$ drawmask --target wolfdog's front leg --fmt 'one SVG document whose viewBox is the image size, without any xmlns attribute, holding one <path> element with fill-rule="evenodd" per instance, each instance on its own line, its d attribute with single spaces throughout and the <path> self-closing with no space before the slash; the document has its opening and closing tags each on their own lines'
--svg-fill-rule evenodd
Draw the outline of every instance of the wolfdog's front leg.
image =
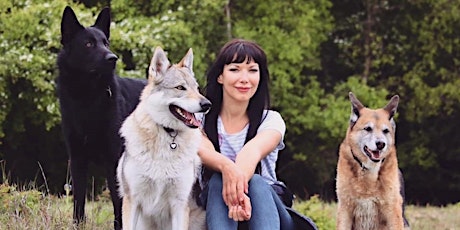
<svg viewBox="0 0 460 230">
<path fill-rule="evenodd" d="M 144 229 L 144 227 L 141 228 L 140 225 L 139 221 L 140 215 L 140 206 L 132 201 L 131 200 L 130 214 L 129 219 L 130 217 L 129 226 L 130 226 L 129 230 Z M 141 224 L 143 224 L 142 222 Z"/>
<path fill-rule="evenodd" d="M 189 212 L 189 208 L 187 204 L 185 204 L 183 205 L 178 206 L 174 207 L 174 205 L 172 210 L 176 210 L 178 210 L 175 212 L 173 211 L 172 216 L 172 229 L 185 230 L 189 229 L 188 228 L 189 216 L 188 217 Z"/>
</svg>

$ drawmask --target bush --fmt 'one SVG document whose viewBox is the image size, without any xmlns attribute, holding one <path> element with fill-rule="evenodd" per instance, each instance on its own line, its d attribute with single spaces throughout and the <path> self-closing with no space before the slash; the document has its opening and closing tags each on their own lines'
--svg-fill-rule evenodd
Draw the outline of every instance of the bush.
<svg viewBox="0 0 460 230">
<path fill-rule="evenodd" d="M 312 219 L 315 223 L 319 229 L 335 229 L 335 208 L 321 201 L 318 195 L 310 196 L 310 199 L 306 201 L 300 202 L 294 204 L 294 208 L 301 213 Z"/>
</svg>

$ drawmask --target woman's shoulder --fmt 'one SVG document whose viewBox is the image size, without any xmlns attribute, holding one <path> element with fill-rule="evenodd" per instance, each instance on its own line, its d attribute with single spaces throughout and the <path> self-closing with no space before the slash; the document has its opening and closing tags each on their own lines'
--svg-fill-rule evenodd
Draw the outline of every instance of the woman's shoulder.
<svg viewBox="0 0 460 230">
<path fill-rule="evenodd" d="M 283 120 L 283 119 L 281 115 L 278 111 L 272 110 L 265 110 L 264 112 L 264 116 L 263 117 L 265 121 L 265 119 L 272 120 Z"/>
<path fill-rule="evenodd" d="M 263 119 L 259 128 L 259 132 L 260 130 L 269 129 L 278 129 L 284 133 L 285 129 L 285 124 L 284 120 L 279 112 L 272 110 L 265 110 L 264 113 Z"/>
</svg>

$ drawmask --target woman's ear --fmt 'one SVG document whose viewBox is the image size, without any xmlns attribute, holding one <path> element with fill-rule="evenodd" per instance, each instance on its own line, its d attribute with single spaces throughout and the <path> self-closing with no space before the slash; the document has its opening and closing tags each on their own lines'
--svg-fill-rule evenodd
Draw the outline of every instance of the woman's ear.
<svg viewBox="0 0 460 230">
<path fill-rule="evenodd" d="M 222 74 L 218 76 L 220 77 L 217 78 L 217 82 L 221 84 L 223 84 L 222 78 Z"/>
</svg>

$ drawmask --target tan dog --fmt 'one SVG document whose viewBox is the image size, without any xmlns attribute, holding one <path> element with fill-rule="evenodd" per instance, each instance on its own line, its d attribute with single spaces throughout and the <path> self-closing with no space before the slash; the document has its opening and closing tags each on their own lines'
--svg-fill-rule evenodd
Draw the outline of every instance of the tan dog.
<svg viewBox="0 0 460 230">
<path fill-rule="evenodd" d="M 120 187 L 120 193 L 123 198 L 122 216 L 124 230 L 134 230 L 171 229 L 176 230 L 205 229 L 205 212 L 197 206 L 192 194 L 192 187 L 195 182 L 200 171 L 200 160 L 197 153 L 202 134 L 198 128 L 200 124 L 196 119 L 194 113 L 206 113 L 212 104 L 199 92 L 197 83 L 192 69 L 193 61 L 193 54 L 191 48 L 178 64 L 172 66 L 161 47 L 156 47 L 149 69 L 149 81 L 142 94 L 140 103 L 124 122 L 119 133 L 125 140 L 126 149 L 118 164 L 117 175 Z"/>
<path fill-rule="evenodd" d="M 404 229 L 405 221 L 403 217 L 403 197 L 401 193 L 401 176 L 399 171 L 395 143 L 395 131 L 396 127 L 393 117 L 395 115 L 399 100 L 397 95 L 393 96 L 387 105 L 383 108 L 374 110 L 364 107 L 360 101 L 350 92 L 349 96 L 352 107 L 350 122 L 346 136 L 340 147 L 337 171 L 337 183 L 336 190 L 338 199 L 337 230 L 399 230 Z"/>
</svg>

